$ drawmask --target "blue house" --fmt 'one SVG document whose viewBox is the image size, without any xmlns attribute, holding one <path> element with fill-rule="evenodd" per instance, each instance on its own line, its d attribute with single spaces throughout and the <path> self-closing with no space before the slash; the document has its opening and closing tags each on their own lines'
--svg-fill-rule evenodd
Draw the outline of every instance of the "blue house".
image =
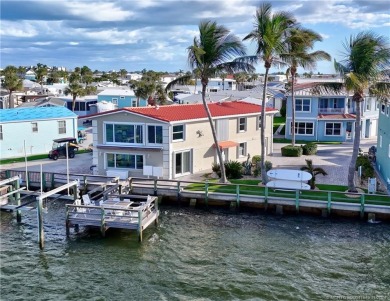
<svg viewBox="0 0 390 301">
<path fill-rule="evenodd" d="M 53 143 L 53 139 L 72 137 L 77 138 L 77 115 L 65 107 L 29 107 L 25 108 L 5 109 L 0 110 L 0 148 L 1 159 L 20 157 L 24 157 L 26 152 L 27 156 L 39 154 L 47 154 L 51 148 Z"/>
<path fill-rule="evenodd" d="M 388 191 L 390 188 L 390 104 L 381 103 L 380 106 L 379 122 L 378 129 L 377 150 L 376 157 L 376 164 L 381 176 L 384 180 L 387 185 Z"/>
<path fill-rule="evenodd" d="M 147 102 L 144 98 L 139 100 L 139 104 L 137 103 L 138 101 L 136 96 L 135 95 L 133 90 L 129 89 L 125 90 L 119 89 L 107 89 L 97 94 L 98 98 L 97 101 L 100 102 L 104 101 L 109 102 L 111 102 L 119 108 L 130 107 L 143 107 L 147 106 Z"/>
<path fill-rule="evenodd" d="M 356 103 L 352 101 L 352 97 L 346 91 L 334 92 L 330 92 L 313 83 L 295 85 L 295 136 L 297 140 L 318 141 L 334 141 L 339 142 L 352 141 L 354 137 L 356 114 Z M 361 138 L 377 137 L 377 132 L 379 109 L 376 98 L 367 96 L 361 104 L 362 123 Z M 288 140 L 292 138 L 292 96 L 287 94 L 286 111 L 286 125 L 285 136 Z"/>
</svg>

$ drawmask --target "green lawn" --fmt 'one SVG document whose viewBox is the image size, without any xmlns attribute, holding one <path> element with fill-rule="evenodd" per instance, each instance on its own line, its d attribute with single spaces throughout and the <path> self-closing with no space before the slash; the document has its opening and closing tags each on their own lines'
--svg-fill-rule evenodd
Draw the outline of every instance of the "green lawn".
<svg viewBox="0 0 390 301">
<path fill-rule="evenodd" d="M 273 120 L 274 124 L 273 122 L 273 133 L 275 133 L 279 127 L 280 125 L 285 124 L 286 118 L 284 117 L 277 117 L 275 116 Z M 284 130 L 283 133 L 284 135 Z"/>
</svg>

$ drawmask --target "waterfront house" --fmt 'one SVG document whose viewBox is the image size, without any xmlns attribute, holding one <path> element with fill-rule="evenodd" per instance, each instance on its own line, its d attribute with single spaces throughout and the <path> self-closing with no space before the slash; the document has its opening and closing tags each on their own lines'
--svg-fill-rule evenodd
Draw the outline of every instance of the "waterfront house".
<svg viewBox="0 0 390 301">
<path fill-rule="evenodd" d="M 386 184 L 387 184 L 388 190 L 390 190 L 390 103 L 382 103 L 378 106 L 380 106 L 379 122 L 378 129 L 377 147 L 376 160 L 376 164 L 380 174 Z"/>
<path fill-rule="evenodd" d="M 139 106 L 142 107 L 147 105 L 147 101 L 144 99 L 140 99 L 138 105 L 137 101 L 137 97 L 135 95 L 133 90 L 129 89 L 124 90 L 122 89 L 106 89 L 97 94 L 97 101 L 100 102 L 106 101 L 107 102 L 112 102 L 113 104 L 118 106 L 118 108 L 131 107 L 135 107 Z"/>
<path fill-rule="evenodd" d="M 299 84 L 295 86 L 295 109 L 296 115 L 295 124 L 296 140 L 319 141 L 336 141 L 340 142 L 347 141 L 352 141 L 354 137 L 354 133 L 356 114 L 356 103 L 352 101 L 352 96 L 343 90 L 338 92 L 330 92 L 312 82 L 307 84 Z M 377 137 L 377 123 L 379 112 L 377 101 L 375 97 L 365 97 L 364 102 L 360 103 L 361 107 L 361 117 L 362 123 L 361 138 Z M 291 94 L 287 94 L 286 111 L 286 124 L 285 137 L 291 140 L 292 110 L 292 101 Z"/>
<path fill-rule="evenodd" d="M 92 120 L 93 134 L 93 163 L 97 168 L 98 174 L 118 175 L 122 178 L 151 175 L 171 179 L 177 178 L 184 175 L 210 170 L 213 163 L 218 162 L 215 147 L 205 109 L 202 104 L 190 104 L 186 105 L 175 105 L 135 108 L 123 108 L 84 117 Z M 259 131 L 261 106 L 238 101 L 230 102 L 212 103 L 208 105 L 215 122 L 218 141 L 225 160 L 237 160 L 242 162 L 247 160 L 248 155 L 260 155 L 260 129 Z M 265 124 L 266 134 L 266 149 L 268 154 L 272 153 L 272 139 L 273 115 L 278 111 L 267 107 Z"/>
<path fill-rule="evenodd" d="M 65 107 L 35 107 L 33 108 L 20 108 L 0 110 L 0 129 L 1 159 L 21 157 L 32 155 L 48 153 L 52 146 L 53 139 L 69 137 L 77 137 L 77 115 L 72 112 Z"/>
</svg>

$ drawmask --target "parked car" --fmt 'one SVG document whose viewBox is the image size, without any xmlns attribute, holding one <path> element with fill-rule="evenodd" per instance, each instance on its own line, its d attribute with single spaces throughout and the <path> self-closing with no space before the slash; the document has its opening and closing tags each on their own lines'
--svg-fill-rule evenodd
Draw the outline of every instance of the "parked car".
<svg viewBox="0 0 390 301">
<path fill-rule="evenodd" d="M 56 160 L 61 157 L 66 157 L 66 149 L 68 146 L 68 154 L 69 158 L 74 158 L 75 154 L 78 149 L 77 139 L 72 137 L 68 138 L 66 138 L 54 139 L 53 142 L 52 150 L 50 150 L 48 157 L 51 159 Z"/>
</svg>

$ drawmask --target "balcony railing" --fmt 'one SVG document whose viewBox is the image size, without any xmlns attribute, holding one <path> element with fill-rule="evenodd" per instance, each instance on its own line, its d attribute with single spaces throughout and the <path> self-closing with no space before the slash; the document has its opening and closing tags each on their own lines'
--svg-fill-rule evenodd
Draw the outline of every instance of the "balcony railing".
<svg viewBox="0 0 390 301">
<path fill-rule="evenodd" d="M 345 112 L 345 108 L 319 108 L 319 113 L 324 114 L 344 114 Z"/>
</svg>

